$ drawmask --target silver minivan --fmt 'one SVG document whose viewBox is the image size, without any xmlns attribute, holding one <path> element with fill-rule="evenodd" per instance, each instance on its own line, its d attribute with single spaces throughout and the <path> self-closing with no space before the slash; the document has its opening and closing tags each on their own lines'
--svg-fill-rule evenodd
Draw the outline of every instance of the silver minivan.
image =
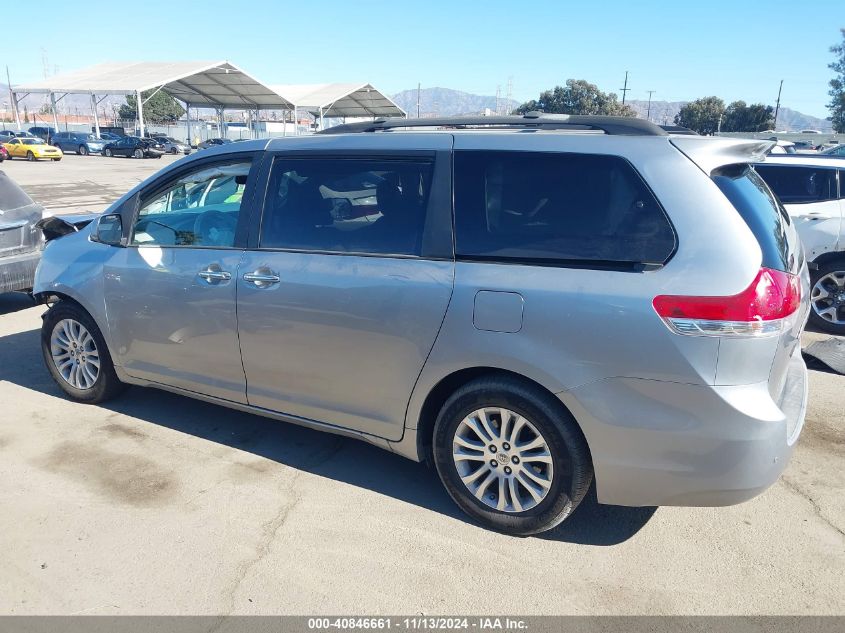
<svg viewBox="0 0 845 633">
<path fill-rule="evenodd" d="M 494 529 L 524 535 L 548 530 L 570 516 L 595 480 L 598 502 L 625 505 L 727 505 L 747 500 L 769 487 L 783 471 L 803 425 L 808 383 L 799 340 L 809 312 L 808 268 L 791 219 L 751 166 L 771 148 L 771 142 L 670 135 L 657 126 L 635 119 L 530 114 L 521 117 L 397 120 L 340 126 L 317 135 L 229 144 L 180 160 L 133 188 L 89 226 L 48 243 L 35 281 L 34 296 L 51 305 L 43 321 L 42 346 L 46 366 L 62 389 L 76 401 L 95 403 L 117 396 L 127 384 L 155 387 L 261 415 L 359 438 L 436 468 L 449 494 L 469 516 Z"/>
</svg>

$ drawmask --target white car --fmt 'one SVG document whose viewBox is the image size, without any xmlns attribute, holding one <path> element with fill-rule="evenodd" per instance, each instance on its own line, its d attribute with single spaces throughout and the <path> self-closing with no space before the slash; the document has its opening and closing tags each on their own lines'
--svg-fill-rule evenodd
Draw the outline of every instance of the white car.
<svg viewBox="0 0 845 633">
<path fill-rule="evenodd" d="M 807 260 L 811 265 L 811 295 L 812 309 L 810 319 L 819 328 L 835 334 L 845 335 L 845 239 L 843 221 L 845 213 L 845 160 L 833 158 L 769 155 L 764 162 L 754 167 L 780 199 L 794 224 L 803 242 Z"/>
</svg>

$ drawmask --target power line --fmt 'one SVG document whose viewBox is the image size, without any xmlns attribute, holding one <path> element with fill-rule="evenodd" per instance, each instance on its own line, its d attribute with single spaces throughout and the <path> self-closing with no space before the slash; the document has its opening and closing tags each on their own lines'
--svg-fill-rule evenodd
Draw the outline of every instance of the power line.
<svg viewBox="0 0 845 633">
<path fill-rule="evenodd" d="M 624 105 L 626 101 L 626 93 L 630 90 L 627 86 L 628 81 L 628 77 L 629 71 L 625 71 L 625 76 L 624 85 L 622 89 L 621 88 L 622 96 L 622 104 Z"/>
</svg>

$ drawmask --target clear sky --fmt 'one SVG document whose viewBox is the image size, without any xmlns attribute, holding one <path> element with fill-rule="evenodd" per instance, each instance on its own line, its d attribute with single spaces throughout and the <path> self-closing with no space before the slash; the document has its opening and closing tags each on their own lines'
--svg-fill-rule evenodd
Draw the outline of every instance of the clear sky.
<svg viewBox="0 0 845 633">
<path fill-rule="evenodd" d="M 845 27 L 845 0 L 672 0 L 512 1 L 488 0 L 347 0 L 343 1 L 231 0 L 161 0 L 101 1 L 41 0 L 32 8 L 28 2 L 8 1 L 0 11 L 6 23 L 31 33 L 17 45 L 3 45 L 0 64 L 9 64 L 13 84 L 37 80 L 43 77 L 42 46 L 51 72 L 65 72 L 104 61 L 227 59 L 266 83 L 316 83 L 342 81 L 368 81 L 389 94 L 408 88 L 441 86 L 491 96 L 500 85 L 504 97 L 511 76 L 514 99 L 527 100 L 569 78 L 587 79 L 606 91 L 619 91 L 629 70 L 629 99 L 647 99 L 647 90 L 655 90 L 654 99 L 676 101 L 710 95 L 774 105 L 780 79 L 784 80 L 782 105 L 814 116 L 827 117 L 830 46 L 842 41 L 839 29 Z"/>
</svg>

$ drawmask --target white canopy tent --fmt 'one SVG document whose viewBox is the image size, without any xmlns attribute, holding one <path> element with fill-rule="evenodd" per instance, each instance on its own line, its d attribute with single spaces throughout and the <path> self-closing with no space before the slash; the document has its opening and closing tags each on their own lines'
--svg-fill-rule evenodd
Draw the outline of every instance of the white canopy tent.
<svg viewBox="0 0 845 633">
<path fill-rule="evenodd" d="M 228 61 L 197 61 L 193 62 L 118 62 L 104 63 L 30 84 L 18 85 L 11 90 L 18 130 L 20 126 L 18 100 L 30 94 L 49 94 L 56 128 L 58 124 L 55 104 L 67 94 L 90 94 L 96 131 L 99 135 L 98 104 L 106 95 L 135 95 L 137 99 L 137 110 L 140 134 L 144 135 L 143 105 L 142 92 L 162 90 L 185 104 L 187 111 L 191 106 L 215 108 L 221 121 L 225 109 L 257 110 L 266 109 L 292 109 L 294 104 Z"/>
<path fill-rule="evenodd" d="M 405 117 L 406 113 L 388 97 L 370 84 L 348 83 L 328 83 L 324 84 L 287 84 L 271 86 L 276 93 L 286 100 L 294 104 L 294 119 L 296 119 L 296 111 L 302 109 L 319 118 L 322 129 L 323 117 Z"/>
</svg>

